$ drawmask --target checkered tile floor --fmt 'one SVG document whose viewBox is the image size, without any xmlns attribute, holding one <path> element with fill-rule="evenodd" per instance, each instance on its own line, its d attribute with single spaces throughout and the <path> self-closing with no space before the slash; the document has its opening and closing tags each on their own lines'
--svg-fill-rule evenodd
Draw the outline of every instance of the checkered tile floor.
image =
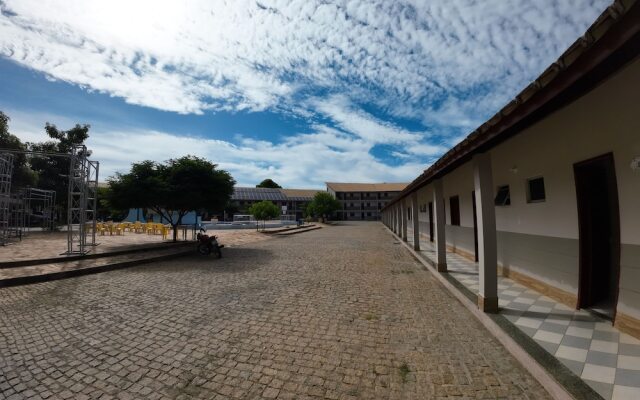
<svg viewBox="0 0 640 400">
<path fill-rule="evenodd" d="M 574 310 L 552 299 L 519 284 L 508 278 L 499 276 L 498 283 L 500 313 L 503 315 L 581 378 L 605 399 L 610 400 L 631 399 L 636 400 L 640 399 L 640 340 L 620 332 L 608 322 L 581 310 Z M 447 252 L 447 259 L 449 274 L 472 291 L 478 293 L 478 265 L 457 254 Z M 435 258 L 434 248 L 430 242 L 421 240 L 421 253 L 428 258 Z"/>
</svg>

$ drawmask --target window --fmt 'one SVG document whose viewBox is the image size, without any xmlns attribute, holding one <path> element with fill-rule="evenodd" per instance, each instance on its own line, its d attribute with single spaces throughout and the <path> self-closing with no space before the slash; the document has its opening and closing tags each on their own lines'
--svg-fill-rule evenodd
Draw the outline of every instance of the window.
<svg viewBox="0 0 640 400">
<path fill-rule="evenodd" d="M 459 200 L 459 196 L 454 196 L 450 197 L 450 217 L 451 225 L 460 226 L 460 217 Z"/>
<path fill-rule="evenodd" d="M 509 185 L 498 186 L 498 191 L 496 196 L 494 202 L 496 206 L 504 206 L 509 205 L 511 204 L 510 200 L 510 196 Z"/>
<path fill-rule="evenodd" d="M 354 215 L 354 213 L 350 213 L 350 216 L 353 217 Z"/>
<path fill-rule="evenodd" d="M 527 180 L 527 199 L 528 203 L 537 202 L 544 202 L 546 198 L 544 182 L 544 177 L 538 177 L 536 178 L 532 178 Z"/>
<path fill-rule="evenodd" d="M 369 216 L 370 218 L 371 215 L 370 211 L 369 213 L 368 211 L 367 216 Z"/>
</svg>

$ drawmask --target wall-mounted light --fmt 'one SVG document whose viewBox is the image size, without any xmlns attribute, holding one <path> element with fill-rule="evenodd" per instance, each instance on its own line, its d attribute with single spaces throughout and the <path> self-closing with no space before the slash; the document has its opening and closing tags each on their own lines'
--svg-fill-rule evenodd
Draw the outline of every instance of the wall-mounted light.
<svg viewBox="0 0 640 400">
<path fill-rule="evenodd" d="M 513 166 L 508 170 L 512 173 L 517 174 L 518 172 L 518 167 L 514 165 L 515 166 Z"/>
<path fill-rule="evenodd" d="M 632 159 L 630 166 L 633 171 L 640 171 L 640 156 L 637 156 Z"/>
</svg>

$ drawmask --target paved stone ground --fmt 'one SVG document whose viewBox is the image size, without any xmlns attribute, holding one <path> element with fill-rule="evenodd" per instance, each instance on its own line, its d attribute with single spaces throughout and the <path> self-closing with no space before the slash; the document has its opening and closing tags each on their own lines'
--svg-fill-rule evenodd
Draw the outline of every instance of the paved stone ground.
<svg viewBox="0 0 640 400">
<path fill-rule="evenodd" d="M 461 396 L 472 398 L 549 398 L 546 392 L 451 295 L 375 222 L 337 226 L 228 249 L 221 260 L 192 257 L 77 278 L 32 285 L 0 289 L 0 398 L 129 398 L 218 399 L 236 398 L 419 399 Z"/>
<path fill-rule="evenodd" d="M 0 246 L 0 262 L 9 261 L 17 261 L 44 258 L 65 257 L 60 254 L 67 250 L 67 232 L 32 232 L 21 241 L 12 241 L 8 246 Z M 163 243 L 162 236 L 131 232 L 127 231 L 124 235 L 102 236 L 98 235 L 95 241 L 101 244 L 92 251 L 98 253 L 106 253 L 118 250 L 122 250 L 149 245 L 155 245 Z M 267 239 L 269 236 L 254 230 L 210 230 L 208 234 L 217 235 L 225 246 L 233 246 Z M 179 231 L 178 241 L 182 239 L 182 232 Z M 191 239 L 190 232 L 187 239 Z"/>
</svg>

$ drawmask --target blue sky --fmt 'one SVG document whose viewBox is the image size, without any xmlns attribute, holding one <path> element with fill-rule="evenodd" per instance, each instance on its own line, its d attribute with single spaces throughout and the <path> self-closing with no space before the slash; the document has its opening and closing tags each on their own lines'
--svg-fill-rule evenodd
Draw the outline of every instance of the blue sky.
<svg viewBox="0 0 640 400">
<path fill-rule="evenodd" d="M 411 181 L 448 149 L 503 106 L 562 53 L 611 2 L 598 0 L 374 1 L 190 1 L 186 7 L 180 3 L 148 0 L 107 2 L 28 0 L 0 0 L 0 109 L 11 117 L 10 131 L 28 141 L 44 140 L 45 121 L 66 129 L 79 122 L 92 125 L 88 144 L 101 164 L 102 178 L 128 170 L 130 163 L 148 159 L 160 161 L 190 153 L 208 158 L 231 172 L 240 185 L 253 185 L 268 177 L 288 187 L 322 187 L 324 181 Z"/>
</svg>

